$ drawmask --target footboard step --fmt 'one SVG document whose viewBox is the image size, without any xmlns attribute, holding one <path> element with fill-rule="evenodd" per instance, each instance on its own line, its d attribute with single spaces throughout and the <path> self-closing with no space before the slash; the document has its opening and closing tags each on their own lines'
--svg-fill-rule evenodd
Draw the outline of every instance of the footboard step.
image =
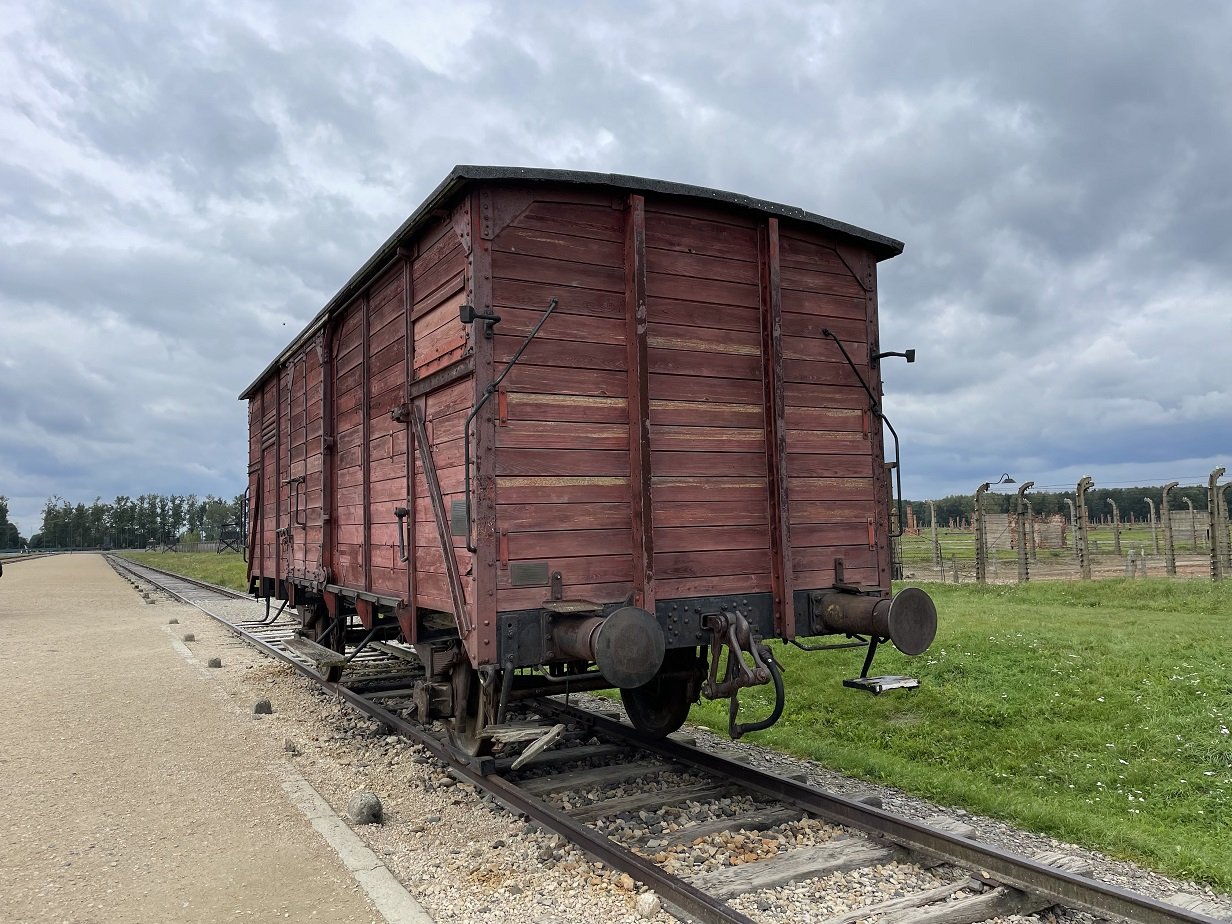
<svg viewBox="0 0 1232 924">
<path fill-rule="evenodd" d="M 565 731 L 565 725 L 561 723 L 555 725 L 525 748 L 522 754 L 513 761 L 511 769 L 517 770 L 540 754 L 544 752 L 557 742 Z"/>
<path fill-rule="evenodd" d="M 900 849 L 857 838 L 841 838 L 821 845 L 787 850 L 765 860 L 724 868 L 700 875 L 690 880 L 694 886 L 721 899 L 728 899 L 744 893 L 780 886 L 794 880 L 809 879 L 839 871 L 844 871 L 902 860 L 906 855 Z"/>
<path fill-rule="evenodd" d="M 301 637 L 292 636 L 283 640 L 284 647 L 314 663 L 320 668 L 343 666 L 346 662 L 345 655 Z"/>
<path fill-rule="evenodd" d="M 599 744 L 601 745 L 580 745 L 547 752 L 534 756 L 521 765 L 521 769 L 537 768 L 585 760 L 592 758 L 613 756 L 627 752 L 629 747 L 621 745 Z M 504 772 L 511 769 L 515 758 L 500 758 L 495 763 L 496 772 Z"/>
<path fill-rule="evenodd" d="M 494 725 L 486 726 L 483 730 L 483 735 L 497 742 L 506 744 L 537 740 L 554 727 L 552 723 L 532 722 L 511 722 L 500 725 Z"/>
<path fill-rule="evenodd" d="M 844 680 L 843 685 L 850 688 L 861 689 L 877 695 L 890 690 L 899 689 L 914 689 L 919 687 L 919 679 L 901 675 L 885 675 L 887 676 L 853 678 Z"/>
</svg>

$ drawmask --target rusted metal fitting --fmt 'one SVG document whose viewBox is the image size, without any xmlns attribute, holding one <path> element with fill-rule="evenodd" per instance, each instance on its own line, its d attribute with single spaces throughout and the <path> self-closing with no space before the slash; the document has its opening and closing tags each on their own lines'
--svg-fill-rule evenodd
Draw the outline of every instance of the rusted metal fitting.
<svg viewBox="0 0 1232 924">
<path fill-rule="evenodd" d="M 813 605 L 815 634 L 871 635 L 890 639 L 898 650 L 908 655 L 917 655 L 926 651 L 935 638 L 937 627 L 937 611 L 931 597 L 920 588 L 908 587 L 891 598 L 833 592 L 815 595 Z"/>
<path fill-rule="evenodd" d="M 644 609 L 630 606 L 618 609 L 606 617 L 595 616 L 567 617 L 556 620 L 552 627 L 552 641 L 555 651 L 564 658 L 581 661 L 593 661 L 607 680 L 619 688 L 632 688 L 644 685 L 652 680 L 663 663 L 666 647 L 664 635 L 655 617 Z"/>
</svg>

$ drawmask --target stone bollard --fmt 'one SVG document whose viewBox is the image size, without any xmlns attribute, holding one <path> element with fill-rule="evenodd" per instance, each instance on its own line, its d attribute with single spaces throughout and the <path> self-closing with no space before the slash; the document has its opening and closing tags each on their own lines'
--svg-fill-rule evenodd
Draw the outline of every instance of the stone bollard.
<svg viewBox="0 0 1232 924">
<path fill-rule="evenodd" d="M 212 657 L 207 660 L 206 664 L 207 668 L 222 668 L 222 663 L 221 658 L 217 657 Z"/>
<path fill-rule="evenodd" d="M 347 813 L 353 823 L 358 824 L 380 824 L 383 820 L 383 809 L 379 798 L 371 792 L 361 791 L 352 795 L 348 803 Z"/>
</svg>

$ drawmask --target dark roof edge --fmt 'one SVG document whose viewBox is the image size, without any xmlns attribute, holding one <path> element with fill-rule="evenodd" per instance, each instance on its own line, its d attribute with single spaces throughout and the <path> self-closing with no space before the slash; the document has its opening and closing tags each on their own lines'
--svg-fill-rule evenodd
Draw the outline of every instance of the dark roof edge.
<svg viewBox="0 0 1232 924">
<path fill-rule="evenodd" d="M 836 234 L 860 242 L 880 261 L 899 255 L 905 247 L 900 241 L 799 208 L 735 193 L 704 187 L 628 175 L 554 169 L 468 165 L 457 165 L 411 215 L 342 287 L 306 326 L 239 396 L 240 400 L 248 399 L 274 370 L 316 333 L 331 314 L 361 291 L 373 275 L 393 257 L 400 243 L 423 223 L 429 216 L 468 184 L 475 181 L 516 181 L 569 183 L 609 187 L 638 192 L 651 192 L 743 207 L 817 226 Z"/>
</svg>

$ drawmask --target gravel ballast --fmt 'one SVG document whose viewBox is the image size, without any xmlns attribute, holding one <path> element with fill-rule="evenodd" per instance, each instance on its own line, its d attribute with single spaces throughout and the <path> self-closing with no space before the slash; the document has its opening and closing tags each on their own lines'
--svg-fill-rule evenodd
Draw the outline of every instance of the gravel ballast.
<svg viewBox="0 0 1232 924">
<path fill-rule="evenodd" d="M 162 622 L 171 611 L 201 640 L 194 648 L 222 654 L 223 667 L 208 674 L 246 714 L 259 699 L 277 704 L 274 712 L 253 723 L 340 813 L 358 790 L 373 793 L 382 803 L 384 824 L 356 826 L 355 830 L 438 921 L 471 922 L 671 921 L 656 899 L 628 877 L 590 860 L 559 838 L 509 814 L 454 777 L 423 749 L 387 733 L 286 666 L 265 658 L 198 611 L 163 601 Z M 923 821 L 943 813 L 973 826 L 976 838 L 1030 855 L 1041 850 L 1056 850 L 1088 858 L 1099 879 L 1165 899 L 1180 891 L 1222 902 L 1232 914 L 1232 900 L 1193 883 L 1180 882 L 1095 852 L 917 799 L 894 789 L 849 778 L 747 742 L 732 742 L 701 729 L 688 729 L 702 747 L 787 776 L 802 775 L 811 784 L 837 793 L 877 797 L 890 812 Z M 729 854 L 757 859 L 785 847 L 806 846 L 834 837 L 840 830 L 817 821 L 781 826 L 767 832 L 731 833 L 675 844 L 667 840 L 682 824 L 711 819 L 716 807 L 706 804 L 684 806 L 685 817 L 669 809 L 633 819 L 605 819 L 599 826 L 627 844 L 642 839 L 645 853 L 675 872 L 698 875 L 722 865 Z M 964 875 L 945 866 L 925 872 L 910 864 L 893 863 L 737 897 L 731 903 L 758 922 L 821 921 L 854 908 L 951 882 Z M 263 616 L 264 604 L 237 600 L 216 608 L 232 620 Z M 628 791 L 697 781 L 686 774 L 669 773 L 625 784 Z M 548 797 L 562 806 L 588 802 L 601 796 L 596 792 Z M 620 706 L 609 699 L 580 697 L 581 703 L 611 712 Z M 718 810 L 727 815 L 748 808 L 738 795 Z M 622 790 L 605 786 L 603 798 Z M 1085 917 L 1066 913 L 1064 920 L 1079 921 Z M 1047 914 L 1022 920 L 1056 920 Z"/>
</svg>

